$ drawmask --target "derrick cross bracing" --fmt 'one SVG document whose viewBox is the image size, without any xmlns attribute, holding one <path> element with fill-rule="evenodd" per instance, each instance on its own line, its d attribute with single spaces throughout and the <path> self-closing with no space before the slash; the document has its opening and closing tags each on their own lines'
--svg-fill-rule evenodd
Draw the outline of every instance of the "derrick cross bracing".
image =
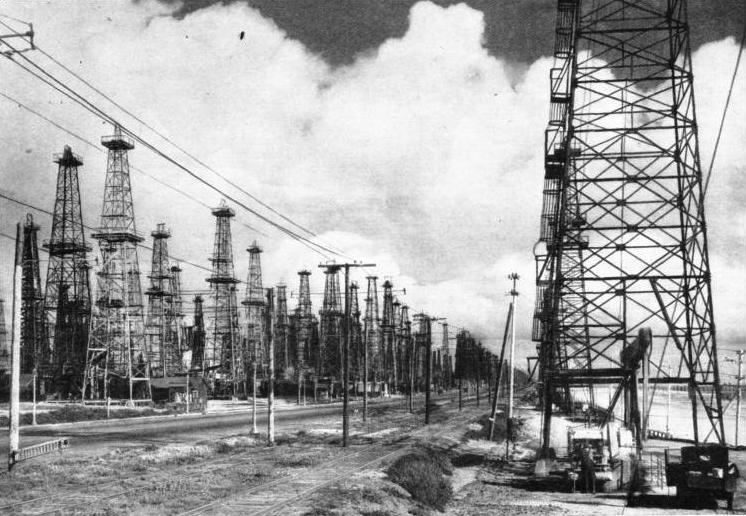
<svg viewBox="0 0 746 516">
<path fill-rule="evenodd" d="M 287 287 L 283 284 L 279 284 L 276 288 L 277 306 L 276 310 L 277 314 L 275 320 L 275 371 L 285 379 L 291 379 L 295 361 L 291 356 L 290 341 L 290 325 L 287 304 Z"/>
<path fill-rule="evenodd" d="M 368 379 L 377 382 L 381 380 L 382 376 L 382 366 L 380 340 L 380 323 L 378 305 L 377 280 L 377 276 L 367 276 L 367 286 L 366 309 L 363 323 L 364 323 L 363 335 L 364 343 L 364 353 L 367 353 L 368 359 Z"/>
<path fill-rule="evenodd" d="M 362 344 L 362 326 L 358 292 L 359 292 L 359 284 L 351 281 L 350 288 L 351 307 L 350 309 L 351 319 L 350 352 L 350 373 L 356 386 L 363 376 L 363 371 L 364 363 Z M 355 391 L 357 393 L 357 386 Z"/>
<path fill-rule="evenodd" d="M 545 135 L 545 179 L 540 244 L 536 246 L 537 292 L 532 338 L 539 343 L 544 414 L 543 447 L 549 446 L 552 404 L 568 405 L 582 396 L 585 402 L 605 384 L 611 390 L 629 376 L 620 357 L 641 329 L 650 328 L 652 335 L 646 358 L 651 395 L 643 400 L 642 413 L 649 414 L 659 383 L 682 383 L 688 386 L 692 415 L 691 438 L 697 441 L 711 429 L 718 442 L 724 442 L 721 398 L 714 328 L 707 241 L 686 7 L 684 0 L 605 1 L 559 0 L 557 9 L 554 65 L 550 72 L 550 119 Z"/>
<path fill-rule="evenodd" d="M 302 270 L 298 272 L 299 278 L 299 299 L 294 319 L 295 349 L 296 353 L 295 358 L 296 375 L 299 387 L 303 381 L 304 382 L 309 365 L 312 364 L 312 351 L 311 346 L 314 324 L 312 310 L 312 304 L 310 294 L 310 286 L 309 279 L 311 272 L 307 270 Z"/>
<path fill-rule="evenodd" d="M 32 214 L 27 214 L 26 220 L 23 225 L 18 225 L 18 237 L 22 242 L 22 253 L 21 257 L 22 271 L 21 302 L 21 357 L 20 370 L 22 374 L 30 374 L 35 373 L 45 381 L 49 370 L 50 354 L 49 343 L 45 334 L 45 326 L 43 308 L 43 299 L 39 261 L 37 233 L 40 227 L 34 223 Z M 42 389 L 46 382 L 41 381 Z"/>
<path fill-rule="evenodd" d="M 389 385 L 392 392 L 396 392 L 398 387 L 397 364 L 397 358 L 395 336 L 395 316 L 393 302 L 392 283 L 388 280 L 383 283 L 383 307 L 381 323 L 381 352 L 386 383 Z"/>
<path fill-rule="evenodd" d="M 85 368 L 91 310 L 91 298 L 87 254 L 91 249 L 85 240 L 78 175 L 78 170 L 83 164 L 80 158 L 73 153 L 70 147 L 65 146 L 62 153 L 54 156 L 54 161 L 58 166 L 55 201 L 50 239 L 44 242 L 43 246 L 48 252 L 49 257 L 44 298 L 44 309 L 46 325 L 46 333 L 52 355 L 51 374 L 53 381 L 51 388 L 65 397 L 69 394 L 79 392 Z"/>
<path fill-rule="evenodd" d="M 238 383 L 242 368 L 240 359 L 237 296 L 235 285 L 239 282 L 235 275 L 230 224 L 230 219 L 236 215 L 234 211 L 222 202 L 220 206 L 211 211 L 216 220 L 216 225 L 213 254 L 210 260 L 212 264 L 212 275 L 206 280 L 210 285 L 210 300 L 213 305 L 206 308 L 207 324 L 202 362 L 205 375 L 210 379 L 213 395 L 229 393 L 237 395 Z"/>
<path fill-rule="evenodd" d="M 97 277 L 97 286 L 88 347 L 87 360 L 90 364 L 105 353 L 105 375 L 111 383 L 111 391 L 106 384 L 107 394 L 113 397 L 125 397 L 125 390 L 129 390 L 129 399 L 151 397 L 149 376 L 150 370 L 145 331 L 143 304 L 137 246 L 143 239 L 136 231 L 135 219 L 130 180 L 128 152 L 134 148 L 133 140 L 123 135 L 119 127 L 115 126 L 114 135 L 102 137 L 101 142 L 108 150 L 104 195 L 100 226 L 91 236 L 99 242 L 101 262 Z"/>
<path fill-rule="evenodd" d="M 343 310 L 339 280 L 339 271 L 342 267 L 338 265 L 326 265 L 324 270 L 325 278 L 325 288 L 322 308 L 319 313 L 320 319 L 320 329 L 319 348 L 317 357 L 316 370 L 317 375 L 321 377 L 333 377 L 341 379 L 342 367 L 342 348 L 343 344 L 342 331 Z"/>
<path fill-rule="evenodd" d="M 242 369 L 247 372 L 255 366 L 263 372 L 269 362 L 267 354 L 265 334 L 265 314 L 266 300 L 262 280 L 261 257 L 262 249 L 254 242 L 247 250 L 249 254 L 249 268 L 245 296 L 242 302 L 245 308 L 246 324 L 246 335 L 245 344 L 242 348 Z"/>
</svg>

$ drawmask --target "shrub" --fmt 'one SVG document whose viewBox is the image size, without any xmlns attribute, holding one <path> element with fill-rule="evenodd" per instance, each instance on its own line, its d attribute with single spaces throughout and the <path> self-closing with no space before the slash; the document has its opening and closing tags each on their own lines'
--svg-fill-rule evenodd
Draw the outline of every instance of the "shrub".
<svg viewBox="0 0 746 516">
<path fill-rule="evenodd" d="M 444 454 L 430 450 L 423 450 L 405 455 L 396 460 L 390 467 L 387 472 L 390 479 L 410 493 L 414 499 L 424 504 L 442 511 L 453 495 L 450 481 L 444 476 L 452 471 L 450 462 Z"/>
</svg>

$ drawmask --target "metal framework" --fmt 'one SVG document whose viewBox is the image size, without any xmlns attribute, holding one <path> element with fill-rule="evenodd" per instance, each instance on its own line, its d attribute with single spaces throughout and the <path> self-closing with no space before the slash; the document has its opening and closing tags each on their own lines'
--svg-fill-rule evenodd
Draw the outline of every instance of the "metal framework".
<svg viewBox="0 0 746 516">
<path fill-rule="evenodd" d="M 291 378 L 294 364 L 294 360 L 291 355 L 290 342 L 290 324 L 287 306 L 287 286 L 279 283 L 276 287 L 276 307 L 275 330 L 275 366 L 276 374 L 286 379 Z"/>
<path fill-rule="evenodd" d="M 59 165 L 50 239 L 42 244 L 48 252 L 49 258 L 44 298 L 44 309 L 46 325 L 46 333 L 52 355 L 52 373 L 54 384 L 53 389 L 59 390 L 62 395 L 79 392 L 85 366 L 91 310 L 91 295 L 87 254 L 90 249 L 85 240 L 78 175 L 78 168 L 84 164 L 72 151 L 70 147 L 65 146 L 62 154 L 54 155 L 54 162 Z"/>
<path fill-rule="evenodd" d="M 299 385 L 304 382 L 308 367 L 312 362 L 311 345 L 314 324 L 313 319 L 309 280 L 311 273 L 309 270 L 302 270 L 298 272 L 299 278 L 299 295 L 295 318 L 295 340 L 296 360 L 295 364 L 297 380 Z"/>
<path fill-rule="evenodd" d="M 242 303 L 245 307 L 246 327 L 246 343 L 243 353 L 243 367 L 246 372 L 253 367 L 259 368 L 263 371 L 267 367 L 269 360 L 266 347 L 267 343 L 265 337 L 266 330 L 264 326 L 265 322 L 265 315 L 266 299 L 262 281 L 261 257 L 262 249 L 254 242 L 247 250 L 249 254 L 249 268 L 248 272 L 245 297 Z"/>
<path fill-rule="evenodd" d="M 652 330 L 652 343 L 644 361 L 649 370 L 642 405 L 643 419 L 640 431 L 645 438 L 646 418 L 660 383 L 677 383 L 689 386 L 692 415 L 692 435 L 696 442 L 702 439 L 701 426 L 711 429 L 716 441 L 724 441 L 707 240 L 685 0 L 559 0 L 557 13 L 554 64 L 550 74 L 550 120 L 545 136 L 545 183 L 540 238 L 547 250 L 537 250 L 537 292 L 533 338 L 540 343 L 541 378 L 544 388 L 544 447 L 549 445 L 552 403 L 568 404 L 579 396 L 598 395 L 599 384 L 611 389 L 630 384 L 632 368 L 622 360 L 622 351 L 632 345 L 632 340 L 643 328 Z"/>
<path fill-rule="evenodd" d="M 174 272 L 169 266 L 168 239 L 171 235 L 164 223 L 158 223 L 156 229 L 150 234 L 153 238 L 153 246 L 150 278 L 150 288 L 145 292 L 148 299 L 148 308 L 146 322 L 149 344 L 148 354 L 152 376 L 172 376 L 182 370 L 182 359 L 180 341 L 178 333 L 179 327 L 176 316 L 174 290 L 178 283 L 173 274 L 181 269 L 176 268 Z"/>
<path fill-rule="evenodd" d="M 91 366 L 95 358 L 105 352 L 105 375 L 127 380 L 130 398 L 150 398 L 150 369 L 148 359 L 143 309 L 143 304 L 137 246 L 143 239 L 136 231 L 135 219 L 130 182 L 128 151 L 134 148 L 132 140 L 122 134 L 120 127 L 115 126 L 114 135 L 102 137 L 101 143 L 108 149 L 107 168 L 100 228 L 91 236 L 99 242 L 101 262 L 97 277 L 96 299 L 93 310 L 87 360 Z M 141 384 L 136 393 L 134 382 Z M 114 392 L 114 397 L 122 396 L 122 392 Z"/>
<path fill-rule="evenodd" d="M 354 392 L 357 392 L 357 387 L 358 383 L 363 377 L 364 360 L 362 342 L 362 331 L 361 312 L 359 302 L 359 284 L 354 281 L 350 283 L 350 312 L 351 316 L 350 329 L 351 333 L 350 338 L 350 369 L 353 380 L 356 387 Z"/>
<path fill-rule="evenodd" d="M 203 302 L 203 298 L 198 295 L 193 298 L 194 309 L 193 324 L 190 334 L 189 347 L 192 352 L 192 360 L 191 365 L 192 369 L 202 369 L 205 345 L 205 340 L 206 334 L 204 321 Z"/>
<path fill-rule="evenodd" d="M 338 265 L 326 265 L 324 270 L 325 278 L 325 288 L 322 308 L 319 313 L 320 318 L 319 345 L 316 366 L 316 371 L 319 376 L 341 378 L 342 370 L 342 357 L 343 335 L 342 330 L 343 308 L 339 280 L 339 271 L 342 267 Z"/>
<path fill-rule="evenodd" d="M 369 380 L 376 382 L 380 380 L 382 376 L 382 365 L 380 341 L 380 324 L 378 304 L 377 281 L 377 276 L 367 276 L 367 285 L 366 312 L 364 318 L 364 334 L 363 332 L 365 351 L 368 355 L 368 370 Z"/>
<path fill-rule="evenodd" d="M 442 341 L 440 351 L 442 367 L 442 378 L 443 386 L 447 389 L 452 388 L 452 381 L 453 369 L 450 350 L 449 337 L 449 326 L 447 322 L 442 322 Z"/>
<path fill-rule="evenodd" d="M 235 276 L 230 221 L 235 215 L 234 211 L 222 202 L 220 206 L 211 210 L 216 219 L 216 225 L 213 254 L 210 260 L 212 264 L 212 275 L 206 280 L 210 285 L 210 297 L 212 305 L 208 309 L 206 336 L 202 362 L 206 375 L 210 377 L 214 394 L 225 391 L 232 385 L 233 395 L 237 393 L 237 385 L 242 369 L 239 339 L 238 312 L 236 286 L 239 281 Z"/>
<path fill-rule="evenodd" d="M 383 306 L 381 324 L 381 346 L 382 364 L 385 380 L 392 390 L 395 392 L 398 386 L 397 365 L 397 354 L 395 338 L 395 318 L 393 302 L 392 283 L 387 280 L 383 284 Z"/>
<path fill-rule="evenodd" d="M 47 376 L 50 359 L 50 350 L 48 341 L 46 337 L 43 306 L 44 300 L 40 272 L 37 234 L 40 227 L 34 223 L 32 214 L 27 214 L 26 219 L 23 225 L 18 225 L 18 238 L 22 239 L 21 248 L 22 281 L 21 292 L 21 358 L 20 369 L 22 374 L 31 374 L 35 372 L 39 377 L 43 378 Z"/>
</svg>

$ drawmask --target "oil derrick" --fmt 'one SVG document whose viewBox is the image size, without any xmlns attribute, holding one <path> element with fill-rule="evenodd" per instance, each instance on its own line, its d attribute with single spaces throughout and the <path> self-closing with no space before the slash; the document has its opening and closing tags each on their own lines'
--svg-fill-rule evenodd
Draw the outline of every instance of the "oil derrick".
<svg viewBox="0 0 746 516">
<path fill-rule="evenodd" d="M 49 259 L 44 298 L 44 309 L 46 325 L 46 333 L 52 353 L 52 367 L 53 389 L 65 397 L 69 394 L 79 392 L 86 362 L 86 348 L 88 344 L 91 309 L 91 296 L 87 254 L 90 248 L 85 241 L 78 176 L 78 168 L 83 164 L 79 157 L 73 154 L 69 146 L 65 146 L 63 153 L 54 156 L 54 162 L 58 164 L 56 192 L 50 239 L 44 242 L 43 247 L 48 250 Z"/>
<path fill-rule="evenodd" d="M 368 355 L 368 370 L 369 380 L 377 382 L 382 378 L 382 368 L 380 338 L 379 324 L 380 324 L 378 307 L 377 276 L 368 276 L 367 279 L 368 284 L 366 302 L 366 311 L 364 319 L 364 340 L 365 350 Z"/>
<path fill-rule="evenodd" d="M 419 323 L 414 339 L 414 348 L 413 352 L 415 384 L 419 389 L 424 389 L 425 385 L 427 358 L 427 341 L 428 337 L 427 326 L 427 318 L 425 314 L 419 313 L 414 316 Z"/>
<path fill-rule="evenodd" d="M 351 282 L 350 287 L 350 312 L 352 320 L 350 322 L 350 351 L 349 355 L 350 359 L 350 373 L 356 386 L 358 382 L 363 376 L 362 337 L 361 311 L 360 311 L 358 294 L 359 290 L 359 286 L 357 282 Z"/>
<path fill-rule="evenodd" d="M 295 333 L 296 337 L 295 341 L 296 355 L 296 373 L 299 385 L 304 380 L 307 369 L 312 362 L 312 347 L 313 323 L 312 306 L 310 292 L 309 279 L 311 272 L 307 270 L 298 271 L 299 279 L 299 299 L 295 318 L 296 328 Z"/>
<path fill-rule="evenodd" d="M 192 353 L 192 360 L 191 367 L 194 369 L 203 369 L 203 362 L 206 331 L 205 331 L 203 307 L 203 298 L 198 295 L 193 299 L 194 311 L 193 324 L 189 346 Z"/>
<path fill-rule="evenodd" d="M 181 274 L 182 270 L 177 263 L 170 268 L 169 287 L 171 298 L 170 312 L 172 325 L 166 330 L 171 332 L 172 336 L 169 337 L 176 345 L 179 357 L 182 357 L 184 352 L 187 350 L 184 342 L 182 332 L 184 312 L 181 284 Z"/>
<path fill-rule="evenodd" d="M 107 166 L 101 222 L 97 232 L 91 236 L 99 242 L 101 264 L 97 276 L 97 288 L 92 320 L 87 361 L 91 364 L 102 351 L 106 353 L 105 375 L 112 376 L 110 390 L 112 397 L 125 397 L 128 390 L 129 399 L 150 397 L 149 370 L 137 246 L 143 239 L 136 231 L 129 172 L 128 151 L 134 148 L 132 140 L 122 135 L 120 127 L 116 126 L 113 136 L 104 136 L 101 141 L 108 150 Z"/>
<path fill-rule="evenodd" d="M 41 378 L 47 377 L 50 358 L 49 344 L 45 332 L 42 289 L 39 262 L 37 233 L 40 227 L 34 223 L 32 214 L 27 214 L 25 224 L 18 226 L 18 233 L 17 238 L 21 240 L 21 261 L 22 269 L 21 302 L 21 357 L 20 368 L 22 374 L 32 374 L 35 370 Z"/>
<path fill-rule="evenodd" d="M 290 340 L 290 325 L 287 307 L 287 287 L 283 283 L 276 286 L 277 309 L 276 307 L 275 350 L 275 367 L 277 374 L 286 379 L 292 377 L 293 361 L 291 357 Z"/>
<path fill-rule="evenodd" d="M 691 400 L 692 429 L 688 437 L 698 442 L 711 431 L 715 440 L 724 443 L 721 395 L 713 317 L 708 251 L 686 5 L 684 0 L 651 1 L 607 0 L 596 2 L 562 0 L 558 6 L 553 68 L 550 73 L 550 120 L 545 136 L 545 185 L 540 237 L 546 250 L 537 249 L 537 291 L 533 339 L 539 343 L 544 415 L 543 446 L 549 446 L 552 404 L 568 404 L 571 398 L 589 398 L 597 385 L 626 391 L 637 390 L 636 370 L 642 365 L 643 402 L 640 428 L 626 421 L 644 440 L 648 413 L 660 384 L 687 384 Z M 637 334 L 649 327 L 653 335 L 647 351 L 634 363 L 621 360 Z"/>
<path fill-rule="evenodd" d="M 7 328 L 5 319 L 4 300 L 0 298 L 0 378 L 1 380 L 4 374 L 9 374 L 10 368 L 10 350 L 8 345 L 9 341 L 7 332 Z"/>
<path fill-rule="evenodd" d="M 245 372 L 254 367 L 263 370 L 269 362 L 265 347 L 265 330 L 264 325 L 265 295 L 262 282 L 261 257 L 262 249 L 254 242 L 247 250 L 249 254 L 249 267 L 246 286 L 246 294 L 242 303 L 245 308 L 247 330 L 246 345 L 243 351 L 243 367 Z"/>
<path fill-rule="evenodd" d="M 235 278 L 230 223 L 230 219 L 236 215 L 234 211 L 222 202 L 220 206 L 211 210 L 216 219 L 216 225 L 213 254 L 210 260 L 212 264 L 212 275 L 206 280 L 210 285 L 212 306 L 208 308 L 208 320 L 205 343 L 202 361 L 205 372 L 210 378 L 214 394 L 232 392 L 234 396 L 237 391 L 237 384 L 242 368 L 240 362 L 241 354 L 238 348 L 239 338 L 236 285 L 239 281 Z"/>
<path fill-rule="evenodd" d="M 387 280 L 383 284 L 383 307 L 381 325 L 381 348 L 384 376 L 385 380 L 394 393 L 397 389 L 398 383 L 396 357 L 396 349 L 394 335 L 395 324 L 393 302 L 392 283 Z"/>
<path fill-rule="evenodd" d="M 449 345 L 449 338 L 448 323 L 444 322 L 442 325 L 443 331 L 441 349 L 440 348 L 442 367 L 442 381 L 444 388 L 449 389 L 452 387 L 452 376 L 453 372 L 451 356 Z"/>
<path fill-rule="evenodd" d="M 393 346 L 395 363 L 396 367 L 395 369 L 397 381 L 396 386 L 397 390 L 399 389 L 405 377 L 404 372 L 404 360 L 402 354 L 403 347 L 401 342 L 402 338 L 400 322 L 401 312 L 401 304 L 395 296 L 392 303 L 393 309 Z"/>
<path fill-rule="evenodd" d="M 414 369 L 414 361 L 413 344 L 411 332 L 411 322 L 409 318 L 409 308 L 405 303 L 400 309 L 398 323 L 398 327 L 401 338 L 400 344 L 402 360 L 402 370 L 403 368 L 402 380 L 406 381 L 407 391 L 411 385 L 411 379 Z"/>
<path fill-rule="evenodd" d="M 169 267 L 168 240 L 170 233 L 163 223 L 158 223 L 156 229 L 150 234 L 153 238 L 153 247 L 150 280 L 151 284 L 146 293 L 148 300 L 148 307 L 146 323 L 149 343 L 148 356 L 152 376 L 172 376 L 181 370 L 181 357 L 176 334 L 174 330 L 175 324 L 173 306 L 173 280 L 171 271 Z"/>
<path fill-rule="evenodd" d="M 323 304 L 319 314 L 320 318 L 319 341 L 319 350 L 316 365 L 316 374 L 321 377 L 341 377 L 342 340 L 342 320 L 343 316 L 339 277 L 340 266 L 328 265 L 325 269 L 325 286 Z"/>
</svg>

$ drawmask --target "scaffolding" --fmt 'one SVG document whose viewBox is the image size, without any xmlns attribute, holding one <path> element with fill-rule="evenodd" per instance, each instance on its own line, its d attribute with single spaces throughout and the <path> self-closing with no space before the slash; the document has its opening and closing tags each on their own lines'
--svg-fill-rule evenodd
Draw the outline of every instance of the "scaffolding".
<svg viewBox="0 0 746 516">
<path fill-rule="evenodd" d="M 637 390 L 636 369 L 622 359 L 637 335 L 652 334 L 649 350 L 643 360 L 643 397 L 641 422 L 626 421 L 640 442 L 647 438 L 647 417 L 660 384 L 683 384 L 690 390 L 693 440 L 703 441 L 702 425 L 722 444 L 724 440 L 720 386 L 714 326 L 709 261 L 685 0 L 636 2 L 629 0 L 559 0 L 557 10 L 554 64 L 550 72 L 550 114 L 545 136 L 545 183 L 540 238 L 536 251 L 537 292 L 533 336 L 539 345 L 544 414 L 543 445 L 548 447 L 553 403 L 570 409 L 574 401 L 593 402 L 597 388 Z"/>
</svg>

